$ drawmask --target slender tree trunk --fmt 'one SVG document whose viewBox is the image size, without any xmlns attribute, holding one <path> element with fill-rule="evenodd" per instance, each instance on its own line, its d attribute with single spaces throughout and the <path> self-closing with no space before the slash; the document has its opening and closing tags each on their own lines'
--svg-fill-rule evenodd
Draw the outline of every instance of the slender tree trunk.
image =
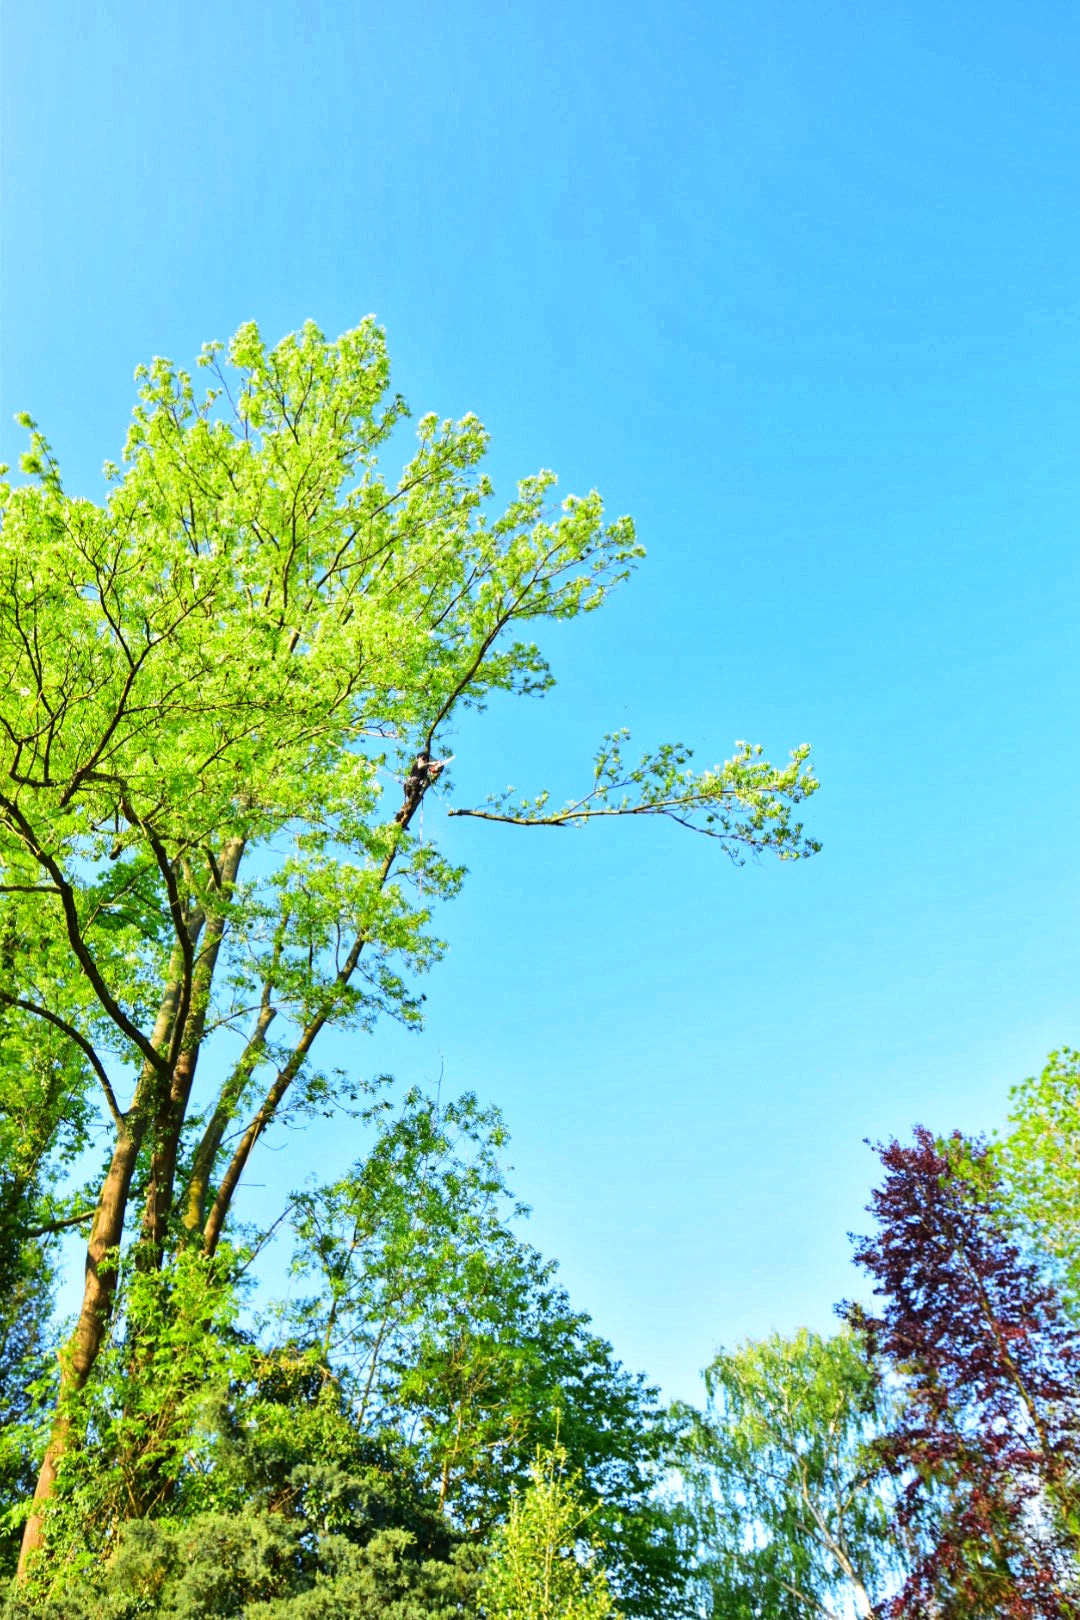
<svg viewBox="0 0 1080 1620">
<path fill-rule="evenodd" d="M 322 1009 L 314 1015 L 304 1029 L 292 1053 L 279 1072 L 245 1131 L 224 1173 L 203 1227 L 203 1252 L 210 1258 L 216 1252 L 233 1197 L 253 1149 L 263 1132 L 272 1121 L 281 1102 L 299 1073 L 314 1041 L 333 1012 L 334 1003 L 332 995 Z M 337 975 L 335 989 L 345 989 L 355 971 L 366 942 L 366 935 L 359 933 Z M 379 870 L 378 888 L 384 887 L 395 861 L 398 847 L 396 839 Z M 423 795 L 422 791 L 398 818 L 398 824 L 405 830 Z M 208 1203 L 208 1188 L 203 1193 L 203 1201 Z"/>
<path fill-rule="evenodd" d="M 311 1046 L 333 1012 L 332 998 L 309 1021 L 287 1061 L 279 1072 L 245 1131 L 225 1171 L 205 1223 L 203 1233 L 203 1252 L 210 1257 L 216 1252 L 233 1197 L 253 1149 L 263 1132 L 272 1121 L 281 1102 L 302 1068 Z M 336 977 L 336 987 L 344 988 L 352 977 L 366 942 L 365 936 L 359 933 Z M 396 846 L 384 860 L 379 879 L 380 888 L 385 883 L 396 855 Z"/>
<path fill-rule="evenodd" d="M 165 1252 L 167 1231 L 174 1200 L 175 1179 L 181 1138 L 205 1027 L 215 969 L 225 930 L 226 920 L 224 908 L 209 916 L 193 975 L 190 1011 L 179 1054 L 167 1089 L 163 1084 L 154 1125 L 154 1144 L 142 1226 L 144 1249 L 139 1261 L 147 1270 L 160 1268 Z M 223 907 L 235 882 L 244 848 L 244 840 L 236 837 L 226 842 L 219 865 L 219 888 Z M 192 934 L 196 936 L 203 925 L 201 917 Z"/>
<path fill-rule="evenodd" d="M 277 1012 L 267 998 L 261 1008 L 255 1028 L 237 1064 L 222 1088 L 217 1104 L 193 1158 L 189 1180 L 184 1196 L 183 1224 L 189 1233 L 196 1234 L 205 1222 L 213 1172 L 225 1133 L 236 1112 L 258 1060 L 264 1050 L 266 1033 Z"/>
<path fill-rule="evenodd" d="M 203 1233 L 203 1252 L 209 1257 L 215 1253 L 236 1190 L 254 1146 L 274 1117 L 277 1109 L 299 1072 L 314 1040 L 329 1016 L 328 1012 L 320 1012 L 307 1025 L 294 1051 L 275 1079 L 262 1103 L 246 1129 L 226 1170 L 206 1220 Z M 351 952 L 348 977 L 356 965 Z M 355 958 L 359 959 L 360 945 L 354 949 Z"/>
<path fill-rule="evenodd" d="M 68 1407 L 71 1398 L 85 1387 L 110 1328 L 116 1285 L 115 1255 L 121 1241 L 132 1179 L 148 1120 L 147 1097 L 157 1076 L 148 1063 L 143 1066 L 131 1106 L 121 1124 L 92 1225 L 87 1253 L 83 1302 L 74 1331 L 60 1355 L 61 1381 L 55 1417 L 34 1493 L 33 1509 L 25 1527 L 17 1572 L 19 1581 L 25 1580 L 30 1559 L 44 1541 L 43 1511 L 54 1491 L 58 1469 L 72 1438 L 72 1420 Z M 169 1038 L 180 990 L 179 961 L 174 957 L 169 985 L 165 991 L 151 1038 L 157 1050 Z"/>
</svg>

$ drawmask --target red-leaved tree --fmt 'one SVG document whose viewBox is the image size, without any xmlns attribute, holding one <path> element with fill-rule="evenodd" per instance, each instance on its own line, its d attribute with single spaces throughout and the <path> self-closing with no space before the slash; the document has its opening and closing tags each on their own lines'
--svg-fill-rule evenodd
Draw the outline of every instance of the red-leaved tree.
<svg viewBox="0 0 1080 1620">
<path fill-rule="evenodd" d="M 899 1374 L 903 1393 L 895 1425 L 879 1443 L 883 1466 L 899 1483 L 896 1532 L 911 1550 L 910 1575 L 891 1607 L 892 1620 L 1069 1620 L 1080 1615 L 1080 1338 L 1063 1313 L 1057 1295 L 1010 1240 L 994 1171 L 985 1146 L 956 1134 L 944 1144 L 920 1126 L 910 1147 L 895 1141 L 878 1150 L 887 1174 L 869 1206 L 879 1226 L 875 1236 L 856 1239 L 856 1260 L 869 1272 L 884 1303 L 878 1318 L 845 1306 L 847 1318 L 867 1332 Z"/>
</svg>

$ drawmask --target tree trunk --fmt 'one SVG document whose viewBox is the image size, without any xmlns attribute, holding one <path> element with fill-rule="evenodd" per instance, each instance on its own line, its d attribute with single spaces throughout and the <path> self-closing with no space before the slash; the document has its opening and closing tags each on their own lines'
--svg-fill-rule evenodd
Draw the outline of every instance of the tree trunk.
<svg viewBox="0 0 1080 1620">
<path fill-rule="evenodd" d="M 69 1446 L 73 1425 L 67 1403 L 85 1387 L 109 1331 L 116 1288 L 115 1255 L 121 1241 L 132 1179 L 147 1124 L 147 1096 L 157 1076 L 148 1063 L 143 1066 L 131 1107 L 123 1119 L 99 1198 L 87 1250 L 83 1301 L 76 1327 L 60 1355 L 61 1376 L 60 1391 L 50 1437 L 35 1488 L 32 1511 L 25 1527 L 17 1571 L 19 1581 L 26 1579 L 29 1560 L 44 1542 L 43 1510 L 54 1492 L 59 1465 Z M 172 977 L 164 995 L 151 1039 L 158 1050 L 170 1034 L 180 989 L 178 965 L 174 960 Z"/>
<path fill-rule="evenodd" d="M 218 910 L 207 920 L 192 979 L 190 1010 L 179 1053 L 168 1088 L 162 1087 L 154 1125 L 153 1151 L 142 1226 L 145 1249 L 137 1262 L 147 1269 L 160 1268 L 164 1256 L 168 1225 L 174 1201 L 176 1172 L 180 1143 L 203 1036 L 218 955 L 224 936 L 226 921 L 224 910 Z M 244 848 L 243 838 L 227 840 L 219 864 L 219 891 L 223 906 L 237 875 Z M 192 946 L 196 945 L 204 920 L 201 916 L 192 932 Z"/>
</svg>

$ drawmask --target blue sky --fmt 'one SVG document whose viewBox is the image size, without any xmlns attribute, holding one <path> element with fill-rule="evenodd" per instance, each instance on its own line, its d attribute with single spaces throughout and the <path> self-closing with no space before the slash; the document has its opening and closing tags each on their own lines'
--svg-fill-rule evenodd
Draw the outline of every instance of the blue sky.
<svg viewBox="0 0 1080 1620">
<path fill-rule="evenodd" d="M 707 764 L 747 736 L 775 755 L 810 740 L 824 785 L 808 814 L 825 850 L 806 866 L 732 869 L 708 842 L 665 826 L 596 826 L 575 837 L 451 822 L 441 832 L 472 875 L 444 924 L 452 950 L 429 982 L 425 1035 L 382 1034 L 335 1050 L 335 1059 L 499 1101 L 512 1128 L 516 1187 L 534 1207 L 531 1234 L 626 1361 L 687 1397 L 717 1344 L 803 1323 L 827 1328 L 833 1301 L 858 1289 L 844 1233 L 859 1226 L 875 1163 L 862 1138 L 1001 1123 L 1010 1084 L 1038 1068 L 1049 1047 L 1080 1040 L 1076 605 L 1080 264 L 1080 21 L 1067 4 L 689 4 L 345 5 L 249 3 L 194 8 L 41 0 L 1 20 L 0 454 L 16 459 L 15 410 L 30 409 L 48 432 L 73 490 L 98 494 L 100 463 L 122 445 L 136 363 L 162 352 L 183 363 L 251 317 L 274 339 L 311 316 L 332 336 L 373 310 L 386 326 L 396 381 L 417 413 L 477 411 L 491 431 L 497 490 L 542 464 L 636 518 L 649 559 L 605 613 L 546 638 L 560 685 L 541 705 L 496 708 L 454 740 L 463 795 L 514 785 L 572 794 L 603 731 L 630 724 L 636 745 L 683 738 Z M 264 1152 L 251 1209 L 351 1156 L 339 1125 Z"/>
</svg>

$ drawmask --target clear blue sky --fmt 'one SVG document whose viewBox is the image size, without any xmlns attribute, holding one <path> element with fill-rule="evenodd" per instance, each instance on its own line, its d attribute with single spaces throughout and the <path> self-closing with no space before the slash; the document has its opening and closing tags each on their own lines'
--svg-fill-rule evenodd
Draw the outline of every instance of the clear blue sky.
<svg viewBox="0 0 1080 1620">
<path fill-rule="evenodd" d="M 832 1301 L 857 1289 L 844 1232 L 859 1225 L 876 1164 L 862 1140 L 927 1125 L 987 1130 L 1002 1122 L 1009 1084 L 1037 1068 L 1050 1046 L 1080 1040 L 1077 697 L 1080 291 L 1080 19 L 1071 3 L 653 4 L 254 4 L 180 6 L 44 0 L 3 10 L 0 454 L 15 460 L 14 411 L 29 408 L 52 438 L 72 488 L 96 495 L 100 463 L 122 446 L 136 362 L 162 352 L 182 363 L 250 317 L 273 339 L 312 316 L 332 336 L 373 310 L 387 327 L 396 381 L 417 411 L 478 412 L 492 432 L 497 486 L 544 464 L 635 517 L 650 556 L 609 610 L 547 641 L 561 684 L 542 705 L 497 710 L 455 739 L 461 789 L 576 787 L 602 731 L 628 723 L 641 746 L 681 737 L 709 763 L 746 736 L 776 754 L 811 740 L 824 786 L 810 808 L 825 851 L 806 866 L 732 870 L 709 843 L 665 826 L 596 827 L 574 837 L 450 822 L 447 842 L 472 870 L 465 894 L 444 917 L 451 955 L 429 982 L 427 1033 L 358 1041 L 344 1056 L 362 1069 L 479 1091 L 507 1113 L 519 1191 L 535 1206 L 530 1231 L 625 1360 L 688 1397 L 715 1345 L 776 1327 L 829 1326 Z M 315 1167 L 328 1173 L 350 1156 L 340 1125 L 262 1154 L 263 1206 Z"/>
</svg>

